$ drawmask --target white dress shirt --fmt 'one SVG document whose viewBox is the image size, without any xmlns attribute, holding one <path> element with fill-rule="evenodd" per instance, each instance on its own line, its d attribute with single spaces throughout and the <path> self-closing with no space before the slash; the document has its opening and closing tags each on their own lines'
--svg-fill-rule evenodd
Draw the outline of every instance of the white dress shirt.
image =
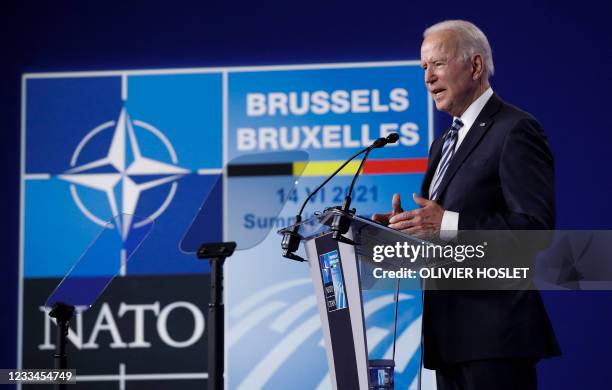
<svg viewBox="0 0 612 390">
<path fill-rule="evenodd" d="M 456 152 L 480 113 L 490 98 L 493 94 L 493 90 L 489 87 L 484 93 L 473 102 L 459 118 L 463 124 L 463 126 L 458 132 L 458 136 L 454 151 Z M 447 210 L 445 210 L 442 218 L 441 227 L 440 238 L 444 240 L 452 240 L 456 237 L 458 230 L 459 213 Z M 436 180 L 439 174 L 440 165 L 438 165 L 435 173 L 430 184 L 429 193 L 431 193 L 432 185 Z"/>
</svg>

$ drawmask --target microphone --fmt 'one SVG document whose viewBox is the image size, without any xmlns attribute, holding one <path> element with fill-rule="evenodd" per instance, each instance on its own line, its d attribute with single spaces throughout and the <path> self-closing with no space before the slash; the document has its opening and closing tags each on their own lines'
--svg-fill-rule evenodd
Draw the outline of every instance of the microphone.
<svg viewBox="0 0 612 390">
<path fill-rule="evenodd" d="M 391 144 L 396 142 L 400 139 L 398 133 L 392 133 L 387 136 L 387 137 L 383 138 L 379 138 L 370 146 L 373 148 L 381 148 L 391 143 Z"/>
<path fill-rule="evenodd" d="M 298 261 L 307 261 L 294 253 L 299 248 L 299 244 L 302 237 L 297 233 L 298 225 L 302 220 L 302 214 L 305 207 L 308 202 L 317 192 L 343 169 L 347 164 L 360 155 L 366 153 L 350 186 L 349 195 L 351 194 L 357 177 L 370 151 L 376 148 L 381 148 L 390 143 L 395 143 L 399 138 L 398 133 L 392 133 L 384 138 L 379 138 L 366 148 L 362 149 L 347 160 L 327 178 L 313 191 L 307 197 L 301 206 L 299 211 L 295 218 L 295 223 L 293 229 L 284 233 L 281 244 L 283 252 L 283 257 Z M 346 197 L 343 209 L 347 210 L 350 205 L 350 196 Z M 338 231 L 344 231 L 343 235 L 348 230 L 348 226 L 336 230 Z M 339 235 L 336 239 L 341 240 L 346 238 Z M 339 222 L 347 223 L 344 220 Z M 332 230 L 334 230 L 333 223 L 332 224 Z M 334 231 L 335 236 L 337 231 Z M 347 204 L 347 198 L 349 199 Z M 349 224 L 350 227 L 350 219 Z"/>
<path fill-rule="evenodd" d="M 386 138 L 387 143 L 390 144 L 396 143 L 399 139 L 399 134 L 397 133 L 390 133 Z"/>
</svg>

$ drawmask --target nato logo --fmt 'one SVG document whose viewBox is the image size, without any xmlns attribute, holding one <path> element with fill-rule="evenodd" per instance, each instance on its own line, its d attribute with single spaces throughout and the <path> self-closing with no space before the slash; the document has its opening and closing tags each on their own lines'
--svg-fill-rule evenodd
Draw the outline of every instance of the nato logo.
<svg viewBox="0 0 612 390">
<path fill-rule="evenodd" d="M 132 274 L 184 273 L 206 271 L 202 264 L 184 259 L 178 248 L 182 233 L 186 231 L 201 202 L 209 195 L 221 199 L 222 193 L 208 194 L 222 172 L 222 85 L 220 73 L 187 74 L 173 73 L 105 73 L 30 75 L 24 76 L 23 140 L 24 148 L 22 165 L 24 185 L 22 208 L 22 240 L 25 277 L 61 277 L 104 229 L 113 229 L 125 243 L 138 229 L 146 229 L 154 220 L 154 227 L 138 251 L 139 261 L 131 260 L 124 272 Z M 210 215 L 212 234 L 222 238 L 222 213 L 219 209 L 217 215 Z"/>
<path fill-rule="evenodd" d="M 78 189 L 74 184 L 103 192 L 107 198 L 109 208 L 113 215 L 122 217 L 112 221 L 123 240 L 126 240 L 131 229 L 150 223 L 164 212 L 172 200 L 177 188 L 177 179 L 191 172 L 176 165 L 178 161 L 174 148 L 162 132 L 151 125 L 141 121 L 132 121 L 126 109 L 122 108 L 118 120 L 107 122 L 91 130 L 81 141 L 72 155 L 70 163 L 71 168 L 59 176 L 60 179 L 70 182 L 70 192 L 75 203 L 84 215 L 93 222 L 103 227 L 109 224 L 90 211 L 78 195 Z M 132 220 L 142 193 L 165 183 L 172 183 L 169 191 L 161 205 L 150 215 L 132 226 Z M 133 127 L 138 127 L 148 130 L 162 143 L 171 160 L 171 164 L 143 156 Z M 79 161 L 80 153 L 97 134 L 109 129 L 113 131 L 107 154 L 102 158 L 83 163 Z"/>
</svg>

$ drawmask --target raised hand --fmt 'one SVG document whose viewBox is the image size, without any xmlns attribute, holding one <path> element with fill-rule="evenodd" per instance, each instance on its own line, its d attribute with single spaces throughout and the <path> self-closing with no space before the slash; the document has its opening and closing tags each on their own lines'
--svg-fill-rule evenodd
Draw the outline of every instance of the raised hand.
<svg viewBox="0 0 612 390">
<path fill-rule="evenodd" d="M 393 216 L 397 215 L 403 212 L 403 210 L 401 207 L 401 199 L 399 193 L 394 193 L 392 200 L 392 211 L 388 213 L 381 214 L 377 213 L 372 216 L 372 220 L 385 225 L 388 225 L 390 220 Z"/>
<path fill-rule="evenodd" d="M 439 234 L 444 213 L 444 209 L 434 201 L 423 198 L 413 193 L 413 198 L 416 204 L 421 207 L 414 210 L 402 212 L 390 216 L 388 226 L 393 229 L 400 230 L 408 234 L 423 237 L 429 237 Z"/>
</svg>

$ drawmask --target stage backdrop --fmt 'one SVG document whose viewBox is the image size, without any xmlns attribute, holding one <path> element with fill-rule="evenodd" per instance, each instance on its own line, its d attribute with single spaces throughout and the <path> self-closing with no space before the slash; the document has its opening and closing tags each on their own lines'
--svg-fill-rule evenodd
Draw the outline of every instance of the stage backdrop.
<svg viewBox="0 0 612 390">
<path fill-rule="evenodd" d="M 318 313 L 306 266 L 280 257 L 280 240 L 275 231 L 291 221 L 303 199 L 341 162 L 377 138 L 396 131 L 401 136 L 398 143 L 373 152 L 354 191 L 353 205 L 362 216 L 390 208 L 391 194 L 417 192 L 425 169 L 433 132 L 432 105 L 424 87 L 419 62 L 394 62 L 290 66 L 31 74 L 23 77 L 22 126 L 22 192 L 20 262 L 19 366 L 46 367 L 52 360 L 55 325 L 47 317 L 43 303 L 54 287 L 86 250 L 109 252 L 104 261 L 116 262 L 111 271 L 90 261 L 81 276 L 93 281 L 118 275 L 94 306 L 74 319 L 69 336 L 69 359 L 88 388 L 141 388 L 174 383 L 181 388 L 201 388 L 207 376 L 206 346 L 209 267 L 178 247 L 202 201 L 207 203 L 207 240 L 262 238 L 256 246 L 237 252 L 226 264 L 226 341 L 228 388 L 285 388 L 287 384 L 306 389 L 330 387 Z M 282 186 L 274 189 L 272 197 L 258 198 L 258 178 L 241 192 L 224 190 L 224 166 L 239 156 L 280 151 L 307 151 L 310 161 L 294 191 Z M 401 293 L 396 368 L 399 387 L 413 386 L 419 362 L 420 295 L 408 290 Z M 382 357 L 391 354 L 392 293 L 374 290 L 365 294 L 370 353 Z M 341 203 L 357 165 L 351 165 L 310 201 L 305 215 Z M 124 246 L 143 229 L 152 230 L 131 257 L 131 250 L 103 247 L 102 237 L 113 230 Z M 263 212 L 262 202 L 277 204 L 280 215 Z M 105 223 L 121 213 L 148 219 L 124 217 Z"/>
</svg>

